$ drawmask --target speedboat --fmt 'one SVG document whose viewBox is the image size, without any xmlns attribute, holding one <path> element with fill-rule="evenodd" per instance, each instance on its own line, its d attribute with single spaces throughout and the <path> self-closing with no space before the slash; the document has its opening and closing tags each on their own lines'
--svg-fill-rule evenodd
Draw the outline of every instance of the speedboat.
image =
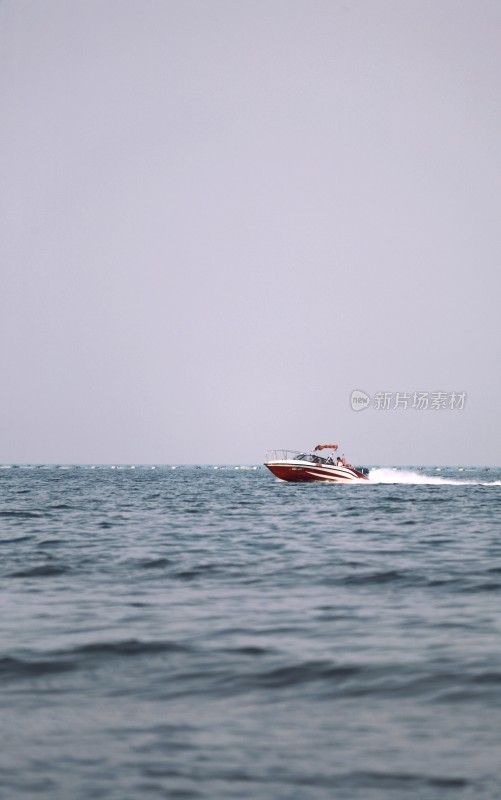
<svg viewBox="0 0 501 800">
<path fill-rule="evenodd" d="M 317 445 L 312 453 L 287 450 L 272 450 L 267 452 L 264 464 L 275 476 L 282 480 L 296 482 L 309 482 L 314 481 L 343 483 L 364 480 L 368 480 L 369 469 L 362 467 L 354 467 L 343 458 L 336 458 L 331 455 L 326 458 L 317 455 L 317 451 L 327 449 L 336 450 L 338 445 Z"/>
</svg>

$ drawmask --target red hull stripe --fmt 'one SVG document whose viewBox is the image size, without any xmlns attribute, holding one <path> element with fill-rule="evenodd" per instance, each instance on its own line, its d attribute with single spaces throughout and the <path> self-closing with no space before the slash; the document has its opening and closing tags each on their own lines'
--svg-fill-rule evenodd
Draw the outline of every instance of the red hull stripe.
<svg viewBox="0 0 501 800">
<path fill-rule="evenodd" d="M 350 482 L 354 480 L 367 480 L 367 476 L 354 470 L 350 470 L 345 472 L 336 472 L 316 467 L 313 465 L 298 466 L 286 464 L 267 463 L 265 466 L 277 477 L 283 480 L 293 482 L 310 482 L 314 481 L 329 482 Z"/>
</svg>

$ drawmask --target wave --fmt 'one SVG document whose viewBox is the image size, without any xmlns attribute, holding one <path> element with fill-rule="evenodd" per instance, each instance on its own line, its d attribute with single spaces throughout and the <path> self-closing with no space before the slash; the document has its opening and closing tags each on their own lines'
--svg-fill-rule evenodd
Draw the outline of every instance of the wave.
<svg viewBox="0 0 501 800">
<path fill-rule="evenodd" d="M 369 479 L 371 483 L 394 484 L 421 485 L 449 485 L 466 486 L 470 485 L 493 486 L 501 486 L 501 481 L 488 481 L 460 479 L 444 476 L 432 476 L 410 470 L 394 468 L 372 468 L 369 473 Z"/>
<path fill-rule="evenodd" d="M 174 641 L 141 641 L 134 639 L 109 642 L 94 642 L 78 646 L 69 651 L 63 652 L 63 655 L 79 656 L 90 656 L 99 658 L 103 658 L 111 656 L 140 656 L 152 654 L 157 654 L 178 652 L 183 653 L 192 652 L 190 647 Z"/>
<path fill-rule="evenodd" d="M 318 786 L 341 789 L 349 789 L 353 790 L 364 789 L 368 791 L 378 789 L 390 791 L 401 790 L 407 794 L 409 790 L 422 792 L 430 788 L 439 790 L 452 789 L 462 789 L 470 785 L 470 780 L 462 776 L 421 775 L 402 772 L 366 771 L 362 770 L 341 774 L 336 774 L 330 777 L 320 776 L 310 776 L 306 779 L 302 778 L 299 782 L 304 785 Z"/>
<path fill-rule="evenodd" d="M 27 541 L 33 538 L 33 536 L 29 535 L 24 535 L 19 537 L 4 539 L 0 539 L 0 545 L 9 545 L 22 542 Z"/>
<path fill-rule="evenodd" d="M 2 680 L 11 679 L 35 678 L 48 676 L 54 674 L 71 671 L 75 668 L 74 664 L 59 660 L 35 660 L 29 661 L 8 656 L 0 658 L 0 675 Z"/>
<path fill-rule="evenodd" d="M 184 654 L 190 653 L 190 647 L 173 641 L 140 641 L 132 639 L 114 642 L 94 642 L 74 647 L 67 650 L 54 651 L 25 658 L 7 655 L 0 658 L 0 678 L 19 680 L 26 678 L 37 678 L 59 673 L 77 670 L 91 663 L 95 665 L 101 662 L 105 664 L 113 658 L 132 657 L 148 657 L 152 655 L 173 654 L 177 653 Z"/>
<path fill-rule="evenodd" d="M 17 578 L 47 577 L 58 576 L 72 571 L 68 566 L 60 565 L 47 564 L 45 565 L 40 565 L 25 569 L 19 570 L 11 573 L 6 577 Z"/>
<path fill-rule="evenodd" d="M 21 511 L 19 510 L 10 509 L 6 510 L 0 510 L 0 517 L 8 518 L 31 519 L 37 519 L 42 518 L 43 514 L 39 512 Z"/>
</svg>

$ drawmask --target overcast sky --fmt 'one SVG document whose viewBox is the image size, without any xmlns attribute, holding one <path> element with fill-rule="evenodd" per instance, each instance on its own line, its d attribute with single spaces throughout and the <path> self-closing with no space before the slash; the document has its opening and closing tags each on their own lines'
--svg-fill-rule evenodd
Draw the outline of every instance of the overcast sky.
<svg viewBox="0 0 501 800">
<path fill-rule="evenodd" d="M 103 462 L 110 463 L 259 462 L 268 447 L 306 448 L 333 439 L 356 462 L 372 464 L 500 464 L 501 136 L 501 4 L 494 0 L 3 0 L 0 4 L 1 199 L 0 220 L 0 462 Z M 464 410 L 350 410 L 351 390 L 368 392 L 463 391 L 468 395 Z"/>
</svg>

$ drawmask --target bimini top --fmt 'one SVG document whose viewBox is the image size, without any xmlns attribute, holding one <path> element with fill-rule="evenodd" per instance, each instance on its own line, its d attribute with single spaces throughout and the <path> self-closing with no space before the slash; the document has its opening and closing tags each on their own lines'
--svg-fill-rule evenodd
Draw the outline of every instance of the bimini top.
<svg viewBox="0 0 501 800">
<path fill-rule="evenodd" d="M 335 450 L 339 449 L 337 444 L 318 444 L 313 450 L 317 451 L 325 449 L 331 449 Z"/>
</svg>

